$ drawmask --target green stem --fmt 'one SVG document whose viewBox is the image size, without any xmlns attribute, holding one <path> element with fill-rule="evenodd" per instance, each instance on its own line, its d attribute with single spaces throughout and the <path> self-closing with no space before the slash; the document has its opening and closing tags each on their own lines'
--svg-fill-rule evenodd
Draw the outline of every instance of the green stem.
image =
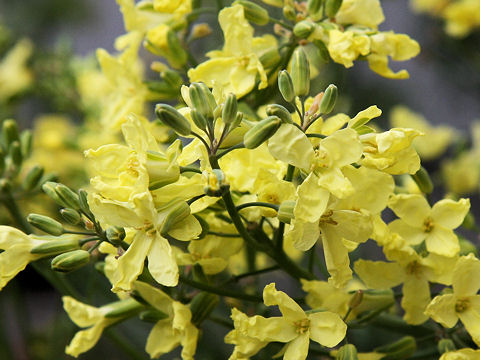
<svg viewBox="0 0 480 360">
<path fill-rule="evenodd" d="M 198 168 L 191 166 L 184 166 L 186 167 L 180 166 L 180 173 L 191 172 L 202 174 L 202 171 Z"/>
<path fill-rule="evenodd" d="M 21 212 L 17 204 L 10 191 L 4 191 L 4 196 L 2 202 L 5 207 L 10 214 L 13 219 L 17 224 L 20 229 L 24 232 L 28 234 L 33 233 L 33 229 Z"/>
<path fill-rule="evenodd" d="M 257 275 L 273 271 L 280 269 L 281 268 L 277 265 L 266 268 L 238 275 L 231 278 L 223 283 L 221 284 L 223 285 L 230 284 L 228 283 L 236 282 L 243 278 Z"/>
<path fill-rule="evenodd" d="M 265 207 L 273 209 L 277 211 L 278 211 L 279 207 L 278 205 L 268 203 L 264 202 L 251 202 L 247 203 L 244 203 L 240 205 L 236 206 L 236 210 L 239 211 L 245 208 L 250 207 L 256 206 L 261 207 Z"/>
<path fill-rule="evenodd" d="M 292 30 L 293 30 L 293 26 L 290 25 L 282 21 L 282 20 L 270 17 L 269 16 L 269 20 L 272 22 L 280 25 L 287 29 Z"/>
<path fill-rule="evenodd" d="M 230 329 L 234 329 L 234 326 L 232 322 L 220 317 L 219 317 L 211 315 L 206 319 Z"/>
<path fill-rule="evenodd" d="M 323 139 L 327 137 L 327 136 L 320 134 L 318 134 L 310 133 L 305 135 L 308 137 L 319 138 Z"/>
<path fill-rule="evenodd" d="M 192 280 L 183 276 L 180 276 L 180 281 L 195 288 L 213 293 L 222 296 L 234 298 L 246 301 L 259 303 L 263 302 L 262 296 L 258 295 L 252 295 L 234 291 L 223 288 L 222 287 L 214 286 Z"/>
<path fill-rule="evenodd" d="M 235 145 L 223 151 L 216 156 L 217 160 L 219 159 L 230 152 L 236 149 L 246 148 L 245 147 L 244 145 L 242 141 L 242 143 Z"/>
<path fill-rule="evenodd" d="M 209 232 L 208 230 L 207 235 L 211 235 L 221 237 L 235 238 L 242 237 L 238 234 L 222 233 L 210 231 Z"/>
</svg>

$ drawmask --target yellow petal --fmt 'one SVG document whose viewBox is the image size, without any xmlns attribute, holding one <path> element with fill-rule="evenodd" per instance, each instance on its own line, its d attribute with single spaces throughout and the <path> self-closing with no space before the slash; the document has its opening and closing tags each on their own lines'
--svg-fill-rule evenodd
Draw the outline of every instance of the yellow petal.
<svg viewBox="0 0 480 360">
<path fill-rule="evenodd" d="M 418 325 L 428 320 L 428 316 L 424 314 L 425 309 L 430 302 L 430 289 L 428 281 L 424 278 L 415 274 L 406 277 L 402 290 L 403 294 L 401 305 L 405 312 L 404 319 L 408 324 Z"/>
<path fill-rule="evenodd" d="M 470 199 L 461 199 L 457 201 L 454 201 L 450 199 L 444 199 L 437 202 L 432 208 L 432 217 L 434 221 L 440 223 L 444 228 L 454 229 L 461 225 L 470 208 Z"/>
<path fill-rule="evenodd" d="M 305 313 L 299 305 L 285 293 L 282 291 L 277 291 L 275 287 L 275 283 L 272 283 L 264 287 L 263 296 L 265 305 L 270 306 L 278 305 L 280 311 L 284 317 L 288 321 L 296 321 L 305 318 Z"/>
<path fill-rule="evenodd" d="M 341 237 L 338 237 L 334 232 L 329 230 L 329 227 L 322 227 L 322 240 L 326 265 L 328 271 L 331 276 L 328 280 L 334 287 L 343 287 L 352 277 L 352 272 L 350 268 L 350 261 L 347 248 L 343 245 Z"/>
<path fill-rule="evenodd" d="M 319 312 L 311 314 L 308 317 L 310 321 L 310 338 L 320 344 L 327 347 L 333 347 L 343 340 L 346 334 L 347 326 L 338 314 L 327 311 L 325 312 Z"/>
<path fill-rule="evenodd" d="M 287 321 L 284 317 L 277 317 L 265 318 L 261 316 L 253 316 L 241 324 L 240 331 L 244 333 L 248 336 L 262 341 L 271 342 L 289 342 L 297 337 L 296 328 L 291 321 Z"/>
<path fill-rule="evenodd" d="M 298 199 L 294 208 L 294 218 L 300 221 L 313 223 L 318 221 L 318 220 L 325 210 L 329 199 L 329 192 L 326 190 L 321 188 L 317 185 L 318 181 L 318 177 L 314 174 L 310 173 L 303 183 L 297 187 L 297 193 Z"/>
<path fill-rule="evenodd" d="M 422 227 L 425 220 L 431 214 L 431 210 L 429 205 L 427 201 L 423 196 L 415 194 L 413 195 L 407 194 L 393 195 L 390 200 L 388 205 L 395 213 L 399 217 L 409 225 L 413 227 Z"/>
<path fill-rule="evenodd" d="M 81 354 L 91 349 L 98 341 L 102 333 L 104 328 L 115 320 L 102 320 L 90 328 L 86 330 L 82 330 L 77 332 L 74 337 L 64 351 L 69 355 L 76 357 Z"/>
<path fill-rule="evenodd" d="M 458 317 L 459 317 L 468 333 L 470 334 L 474 342 L 478 345 L 480 345 L 480 296 L 473 296 L 469 298 L 470 305 L 468 309 L 463 312 L 457 313 Z"/>
<path fill-rule="evenodd" d="M 179 345 L 180 345 L 181 338 L 180 333 L 174 330 L 172 326 L 172 321 L 169 319 L 165 319 L 157 322 L 151 331 L 148 337 L 145 350 L 149 354 L 151 358 L 156 358 L 171 351 Z"/>
<path fill-rule="evenodd" d="M 425 310 L 425 314 L 431 317 L 432 319 L 441 324 L 445 327 L 450 328 L 456 325 L 458 318 L 457 314 L 455 311 L 456 299 L 455 295 L 451 294 L 445 294 L 447 295 L 436 296 L 430 303 Z"/>
<path fill-rule="evenodd" d="M 401 266 L 396 263 L 390 263 L 378 261 L 363 260 L 361 259 L 355 262 L 354 267 L 356 273 L 368 287 L 376 289 L 388 289 L 398 285 L 405 281 L 405 273 Z"/>
<path fill-rule="evenodd" d="M 308 333 L 300 335 L 296 338 L 291 341 L 287 346 L 286 344 L 285 352 L 283 358 L 285 360 L 304 360 L 307 358 L 309 346 L 309 338 Z"/>
<path fill-rule="evenodd" d="M 453 276 L 452 281 L 454 293 L 459 296 L 468 296 L 475 295 L 480 288 L 480 277 L 475 275 L 480 273 L 480 261 L 472 254 L 468 254 L 470 255 L 460 257 L 457 262 L 453 271 Z"/>
<path fill-rule="evenodd" d="M 137 280 L 134 284 L 135 289 L 140 293 L 141 297 L 151 305 L 157 309 L 168 315 L 173 315 L 173 311 L 172 306 L 173 300 L 169 296 L 159 289 L 152 286 L 146 283 Z"/>
<path fill-rule="evenodd" d="M 177 286 L 179 274 L 177 264 L 173 255 L 172 249 L 166 239 L 157 234 L 151 241 L 151 246 L 148 252 L 148 269 L 153 278 L 159 283 L 166 286 Z"/>
<path fill-rule="evenodd" d="M 388 224 L 388 230 L 393 233 L 400 235 L 404 239 L 407 244 L 412 245 L 417 245 L 421 243 L 425 239 L 427 234 L 419 227 L 414 227 L 409 225 L 404 221 L 400 219 L 397 219 Z"/>
<path fill-rule="evenodd" d="M 317 222 L 311 223 L 297 221 L 293 219 L 291 224 L 285 234 L 285 240 L 292 242 L 295 248 L 301 251 L 306 251 L 310 249 L 316 243 L 319 238 L 320 234 L 320 230 Z"/>
</svg>

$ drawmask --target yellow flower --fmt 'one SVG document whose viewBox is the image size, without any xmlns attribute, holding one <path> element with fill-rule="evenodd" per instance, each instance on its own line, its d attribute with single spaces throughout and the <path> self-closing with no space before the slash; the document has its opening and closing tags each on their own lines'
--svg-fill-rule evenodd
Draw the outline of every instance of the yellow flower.
<svg viewBox="0 0 480 360">
<path fill-rule="evenodd" d="M 348 24 L 363 25 L 371 28 L 376 29 L 379 24 L 382 23 L 385 19 L 379 0 L 344 0 L 341 6 L 335 17 L 336 22 L 340 24 Z"/>
<path fill-rule="evenodd" d="M 431 207 L 423 196 L 417 195 L 400 194 L 392 197 L 389 202 L 389 206 L 400 219 L 395 220 L 389 224 L 390 230 L 399 234 L 406 240 L 409 245 L 416 245 L 421 243 L 425 240 L 427 250 L 436 254 L 449 257 L 455 256 L 460 250 L 458 239 L 453 230 L 461 225 L 470 208 L 470 203 L 469 199 L 462 199 L 455 201 L 448 199 L 441 200 Z"/>
<path fill-rule="evenodd" d="M 347 326 L 338 315 L 328 311 L 307 313 L 292 299 L 285 293 L 281 291 L 277 291 L 273 282 L 264 288 L 263 296 L 265 305 L 270 306 L 278 305 L 280 311 L 283 316 L 267 318 L 260 316 L 246 317 L 235 322 L 235 328 L 240 334 L 257 340 L 261 344 L 271 342 L 282 342 L 286 344 L 282 351 L 284 360 L 301 360 L 307 358 L 310 339 L 326 347 L 334 347 L 345 337 Z"/>
<path fill-rule="evenodd" d="M 258 74 L 260 78 L 259 90 L 267 86 L 267 76 L 258 56 L 253 50 L 253 28 L 244 17 L 244 11 L 242 5 L 236 5 L 221 10 L 219 14 L 219 22 L 224 34 L 225 42 L 223 49 L 220 51 L 213 51 L 207 54 L 211 59 L 188 71 L 188 75 L 191 82 L 204 82 L 210 87 L 218 86 L 222 87 L 225 93 L 233 93 L 239 98 L 247 94 L 254 88 Z"/>
<path fill-rule="evenodd" d="M 33 76 L 31 72 L 27 67 L 27 62 L 31 55 L 33 50 L 33 44 L 27 39 L 22 39 L 16 43 L 14 47 L 6 54 L 0 64 L 0 101 L 3 102 L 7 100 L 14 95 L 26 89 L 33 82 Z"/>
<path fill-rule="evenodd" d="M 442 163 L 442 170 L 443 176 L 447 189 L 455 194 L 466 194 L 474 192 L 478 189 L 478 185 L 480 181 L 480 173 L 479 158 L 477 153 L 473 151 L 467 151 L 460 154 L 457 158 L 448 160 Z"/>
<path fill-rule="evenodd" d="M 462 349 L 453 351 L 449 351 L 443 354 L 442 355 L 439 360 L 475 360 L 479 358 L 480 354 L 480 350 L 474 350 L 469 348 L 466 348 Z"/>
<path fill-rule="evenodd" d="M 460 318 L 467 331 L 472 337 L 473 341 L 480 346 L 480 295 L 476 295 L 480 287 L 480 277 L 477 276 L 480 272 L 480 262 L 472 253 L 467 256 L 463 256 L 459 258 L 453 270 L 452 285 L 454 293 L 436 296 L 428 306 L 425 313 L 437 322 L 448 328 L 454 327 Z"/>
<path fill-rule="evenodd" d="M 191 323 L 192 314 L 189 307 L 179 302 L 172 299 L 166 294 L 160 290 L 142 282 L 137 281 L 134 286 L 135 290 L 139 293 L 141 297 L 155 309 L 166 315 L 165 318 L 158 321 L 154 326 L 147 339 L 146 348 L 147 353 L 153 358 L 156 358 L 171 351 L 180 345 L 182 346 L 181 356 L 183 360 L 193 360 L 196 349 L 199 330 Z"/>
<path fill-rule="evenodd" d="M 447 126 L 441 126 L 435 127 L 430 125 L 424 117 L 419 114 L 412 111 L 406 107 L 402 106 L 397 106 L 392 111 L 390 117 L 390 121 L 393 127 L 412 128 L 424 133 L 424 136 L 415 138 L 413 144 L 418 153 L 423 160 L 432 160 L 444 153 L 449 145 L 455 137 L 456 133 L 455 129 Z"/>
<path fill-rule="evenodd" d="M 154 0 L 153 3 L 154 10 L 158 12 L 163 13 L 173 14 L 176 18 L 186 15 L 192 11 L 192 0 L 180 0 L 176 1 L 164 0 Z"/>
<path fill-rule="evenodd" d="M 457 37 L 466 37 L 471 31 L 480 27 L 480 2 L 476 0 L 461 0 L 459 1 L 452 2 L 446 6 L 442 14 L 446 21 L 446 30 L 447 34 Z"/>
<path fill-rule="evenodd" d="M 367 55 L 370 51 L 370 39 L 367 35 L 357 34 L 352 31 L 345 31 L 343 32 L 335 29 L 328 32 L 328 50 L 332 60 L 343 65 L 348 68 L 353 66 L 353 61 L 357 59 L 359 55 Z"/>
</svg>

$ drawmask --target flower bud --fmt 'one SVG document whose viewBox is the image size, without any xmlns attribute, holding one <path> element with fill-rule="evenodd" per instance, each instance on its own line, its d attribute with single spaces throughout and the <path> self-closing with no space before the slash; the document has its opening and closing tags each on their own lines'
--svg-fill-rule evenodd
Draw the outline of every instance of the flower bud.
<svg viewBox="0 0 480 360">
<path fill-rule="evenodd" d="M 296 96 L 308 96 L 310 89 L 310 72 L 309 63 L 306 55 L 302 47 L 297 47 L 292 56 L 291 69 L 291 76 L 293 84 L 294 91 Z"/>
<path fill-rule="evenodd" d="M 282 121 L 283 123 L 287 123 L 292 124 L 293 122 L 290 112 L 284 107 L 282 105 L 276 104 L 271 104 L 267 106 L 266 110 L 266 114 L 270 116 L 275 116 L 279 117 Z"/>
<path fill-rule="evenodd" d="M 184 136 L 188 136 L 191 132 L 191 128 L 190 124 L 186 118 L 172 106 L 165 104 L 157 104 L 155 110 L 156 115 L 160 121 L 170 127 L 176 132 L 180 135 Z"/>
<path fill-rule="evenodd" d="M 190 99 L 194 109 L 198 111 L 202 115 L 208 118 L 213 118 L 213 113 L 214 107 L 212 108 L 208 100 L 208 92 L 211 96 L 211 93 L 207 86 L 203 87 L 200 83 L 192 83 L 189 88 L 189 93 Z"/>
<path fill-rule="evenodd" d="M 12 119 L 8 119 L 4 121 L 2 125 L 2 129 L 3 141 L 6 148 L 9 148 L 11 144 L 15 141 L 20 141 L 18 127 L 16 122 Z"/>
<path fill-rule="evenodd" d="M 234 122 L 236 118 L 237 114 L 237 100 L 235 94 L 231 93 L 230 92 L 227 96 L 224 107 L 223 106 L 222 117 L 222 121 L 226 124 L 230 124 Z"/>
<path fill-rule="evenodd" d="M 187 61 L 187 54 L 185 50 L 182 46 L 175 31 L 169 30 L 167 33 L 167 41 L 169 52 L 173 55 L 168 57 L 169 62 L 173 67 L 177 68 L 181 68 Z"/>
<path fill-rule="evenodd" d="M 363 291 L 361 290 L 357 290 L 352 296 L 349 301 L 348 303 L 348 307 L 352 309 L 356 308 L 362 303 L 363 299 Z"/>
<path fill-rule="evenodd" d="M 204 191 L 206 195 L 211 196 L 217 197 L 222 195 L 225 190 L 228 189 L 229 185 L 227 181 L 224 173 L 219 169 L 213 169 L 212 171 L 208 171 L 204 170 L 202 173 L 203 178 L 206 183 L 204 187 Z"/>
<path fill-rule="evenodd" d="M 31 225 L 51 235 L 58 236 L 64 233 L 64 230 L 62 224 L 55 220 L 47 216 L 32 213 L 28 215 L 27 220 Z"/>
<path fill-rule="evenodd" d="M 164 206 L 163 209 L 166 212 L 166 215 L 163 221 L 161 229 L 161 234 L 166 235 L 171 230 L 174 225 L 183 220 L 191 214 L 191 210 L 188 204 L 184 200 L 175 199 Z M 162 209 L 157 209 L 161 213 Z"/>
<path fill-rule="evenodd" d="M 148 172 L 149 178 L 149 190 L 154 190 L 164 186 L 172 183 L 178 180 L 180 175 L 180 169 L 179 165 L 170 158 L 167 158 L 167 156 L 161 153 L 153 151 L 147 151 L 147 158 L 146 167 Z"/>
<path fill-rule="evenodd" d="M 207 129 L 207 119 L 196 109 L 192 109 L 190 114 L 195 125 L 200 129 L 204 131 Z"/>
<path fill-rule="evenodd" d="M 140 310 L 144 308 L 144 305 L 143 305 L 132 298 L 129 298 L 122 300 L 106 305 L 102 307 L 105 311 L 105 318 L 128 318 L 133 316 L 137 314 Z"/>
<path fill-rule="evenodd" d="M 201 292 L 195 296 L 190 304 L 190 309 L 192 313 L 192 318 L 191 320 L 194 325 L 199 326 L 210 314 L 214 310 L 217 305 L 219 301 L 219 297 L 217 295 L 207 292 Z"/>
<path fill-rule="evenodd" d="M 30 156 L 31 155 L 33 139 L 31 130 L 24 130 L 20 135 L 20 143 L 23 157 L 26 158 Z"/>
<path fill-rule="evenodd" d="M 69 207 L 76 210 L 80 209 L 79 196 L 68 187 L 63 184 L 59 183 L 55 186 L 55 191 L 56 191 L 58 195 L 68 207 Z"/>
<path fill-rule="evenodd" d="M 308 0 L 307 5 L 307 7 L 308 13 L 312 15 L 317 13 L 320 10 L 323 0 Z"/>
<path fill-rule="evenodd" d="M 170 69 L 165 69 L 167 70 L 162 71 L 160 75 L 163 80 L 172 88 L 178 90 L 182 86 L 183 82 L 182 78 L 178 72 Z"/>
<path fill-rule="evenodd" d="M 295 9 L 292 5 L 288 4 L 283 7 L 283 14 L 285 18 L 291 21 L 295 22 L 296 20 L 296 13 Z"/>
<path fill-rule="evenodd" d="M 275 48 L 271 48 L 262 53 L 259 59 L 265 69 L 270 68 L 276 67 L 279 63 L 281 60 L 281 58 L 279 54 L 278 49 Z"/>
<path fill-rule="evenodd" d="M 14 141 L 10 144 L 9 149 L 9 156 L 12 163 L 15 166 L 16 170 L 19 170 L 21 166 L 23 161 L 23 157 L 20 144 L 19 141 Z"/>
<path fill-rule="evenodd" d="M 335 106 L 338 94 L 338 90 L 336 86 L 332 84 L 330 84 L 325 91 L 320 103 L 319 108 L 320 113 L 324 114 L 328 114 L 332 111 Z"/>
<path fill-rule="evenodd" d="M 420 167 L 420 168 L 415 174 L 411 175 L 413 179 L 417 185 L 420 190 L 421 191 L 426 194 L 430 194 L 433 190 L 433 184 L 427 171 L 422 167 Z"/>
<path fill-rule="evenodd" d="M 281 222 L 289 224 L 294 217 L 294 208 L 296 204 L 296 202 L 291 200 L 287 200 L 287 201 L 282 202 L 279 207 L 277 217 Z"/>
<path fill-rule="evenodd" d="M 279 72 L 278 79 L 278 86 L 281 94 L 285 101 L 290 102 L 291 102 L 295 99 L 295 94 L 292 80 L 290 74 L 285 70 L 283 70 Z"/>
<path fill-rule="evenodd" d="M 67 272 L 72 271 L 84 266 L 88 263 L 90 259 L 90 255 L 88 251 L 82 250 L 75 250 L 73 251 L 67 252 L 56 256 L 51 262 L 51 268 L 56 271 L 63 272 Z"/>
<path fill-rule="evenodd" d="M 447 352 L 453 351 L 457 350 L 456 349 L 454 342 L 450 339 L 441 339 L 438 344 L 438 350 L 440 354 L 443 354 Z"/>
<path fill-rule="evenodd" d="M 334 18 L 340 8 L 342 4 L 342 0 L 325 0 L 325 15 L 330 18 Z"/>
<path fill-rule="evenodd" d="M 395 342 L 376 348 L 374 352 L 379 352 L 387 355 L 381 358 L 387 360 L 396 360 L 407 359 L 415 352 L 417 348 L 415 338 L 411 336 L 406 336 Z"/>
<path fill-rule="evenodd" d="M 314 31 L 316 27 L 315 23 L 309 20 L 304 20 L 302 21 L 297 23 L 294 27 L 293 31 L 294 35 L 300 38 L 304 39 L 308 37 Z"/>
<path fill-rule="evenodd" d="M 269 116 L 258 123 L 245 133 L 244 138 L 244 144 L 246 148 L 251 149 L 257 148 L 259 146 L 264 142 L 274 135 L 282 123 L 280 118 L 276 116 Z"/>
<path fill-rule="evenodd" d="M 79 189 L 78 192 L 80 209 L 86 214 L 92 217 L 93 217 L 93 214 L 91 212 L 89 207 L 87 197 L 88 199 L 88 192 L 83 189 Z"/>
<path fill-rule="evenodd" d="M 111 226 L 107 228 L 106 233 L 107 240 L 110 242 L 114 245 L 120 245 L 123 240 L 124 240 L 126 235 L 125 231 L 123 227 L 113 226 Z"/>
<path fill-rule="evenodd" d="M 235 0 L 232 5 L 237 5 L 237 4 L 242 6 L 244 10 L 244 15 L 246 19 L 258 25 L 264 25 L 268 24 L 269 20 L 269 16 L 268 11 L 255 3 L 247 0 Z"/>
<path fill-rule="evenodd" d="M 48 181 L 42 185 L 42 190 L 53 200 L 59 205 L 64 207 L 68 207 L 68 206 L 60 197 L 57 193 L 55 189 L 57 184 L 56 182 Z"/>
<path fill-rule="evenodd" d="M 237 127 L 241 125 L 243 118 L 243 113 L 241 112 L 237 112 L 236 117 L 231 127 L 232 129 Z"/>
<path fill-rule="evenodd" d="M 150 310 L 142 311 L 139 315 L 140 320 L 151 323 L 156 323 L 161 320 L 165 319 L 169 317 L 168 315 L 156 309 L 152 309 Z"/>
<path fill-rule="evenodd" d="M 352 344 L 347 344 L 339 348 L 339 349 L 336 355 L 336 359 L 339 360 L 358 360 L 358 357 L 356 347 Z"/>
<path fill-rule="evenodd" d="M 65 239 L 53 240 L 47 241 L 37 246 L 33 247 L 30 251 L 31 254 L 36 254 L 49 256 L 51 255 L 55 255 L 79 249 L 80 247 L 79 240 L 71 238 L 69 239 Z"/>
<path fill-rule="evenodd" d="M 39 184 L 44 172 L 44 168 L 42 166 L 36 165 L 31 169 L 29 171 L 23 181 L 23 188 L 28 191 L 29 191 L 35 188 Z"/>
<path fill-rule="evenodd" d="M 323 62 L 328 63 L 330 59 L 330 57 L 328 49 L 324 42 L 320 40 L 316 39 L 314 40 L 313 41 L 313 45 L 314 44 L 318 51 L 318 55 Z"/>
<path fill-rule="evenodd" d="M 60 209 L 60 213 L 64 220 L 68 222 L 70 224 L 75 225 L 79 224 L 81 220 L 81 216 L 77 210 L 70 208 Z"/>
</svg>

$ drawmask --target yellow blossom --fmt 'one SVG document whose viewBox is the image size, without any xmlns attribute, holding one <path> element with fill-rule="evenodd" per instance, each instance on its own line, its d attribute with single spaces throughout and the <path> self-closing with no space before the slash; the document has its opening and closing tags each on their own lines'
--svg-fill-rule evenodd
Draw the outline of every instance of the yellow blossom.
<svg viewBox="0 0 480 360">
<path fill-rule="evenodd" d="M 14 95 L 26 89 L 33 82 L 33 76 L 31 72 L 27 67 L 27 62 L 31 55 L 33 50 L 33 46 L 30 40 L 26 39 L 22 39 L 16 43 L 14 47 L 6 54 L 0 63 L 0 102 L 4 102 Z"/>
</svg>

